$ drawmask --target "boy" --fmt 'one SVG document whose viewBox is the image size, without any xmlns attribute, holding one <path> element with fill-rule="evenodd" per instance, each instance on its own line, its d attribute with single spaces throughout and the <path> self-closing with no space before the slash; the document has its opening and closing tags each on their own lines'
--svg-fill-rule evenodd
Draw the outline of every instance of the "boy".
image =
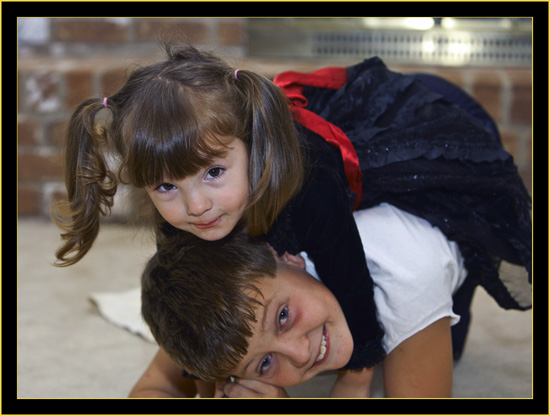
<svg viewBox="0 0 550 416">
<path fill-rule="evenodd" d="M 159 344 L 177 365 L 203 380 L 221 381 L 231 376 L 240 379 L 255 379 L 281 387 L 296 385 L 325 370 L 338 369 L 346 365 L 353 349 L 353 342 L 340 306 L 328 289 L 301 268 L 277 259 L 272 253 L 266 243 L 252 239 L 243 233 L 236 233 L 219 244 L 197 242 L 190 249 L 180 251 L 181 258 L 171 257 L 168 265 L 158 254 L 151 259 L 143 276 L 142 287 L 142 312 Z"/>
<path fill-rule="evenodd" d="M 353 349 L 353 341 L 341 309 L 333 295 L 319 282 L 303 270 L 304 262 L 300 257 L 287 255 L 282 259 L 276 258 L 265 243 L 250 238 L 244 233 L 235 232 L 220 242 L 188 241 L 176 245 L 174 252 L 159 251 L 151 260 L 143 276 L 142 313 L 162 349 L 133 391 L 132 396 L 146 395 L 163 390 L 168 397 L 182 393 L 176 387 L 181 378 L 180 367 L 203 380 L 219 380 L 216 397 L 287 397 L 283 388 L 306 381 L 322 371 L 339 369 L 345 366 Z M 424 306 L 425 299 L 420 302 L 429 312 L 430 320 L 424 322 L 421 311 L 412 315 L 413 329 L 396 329 L 391 320 L 405 321 L 403 317 L 384 316 L 380 319 L 388 334 L 385 343 L 388 353 L 384 367 L 385 392 L 388 397 L 450 397 L 452 376 L 451 319 L 458 320 L 447 305 L 437 316 L 433 314 L 438 308 Z M 421 234 L 424 240 L 415 250 L 428 250 L 439 260 L 446 241 L 439 231 L 421 220 L 387 205 L 360 212 L 356 216 L 360 230 L 368 229 L 377 239 L 362 235 L 365 249 L 373 254 L 368 266 L 373 270 L 385 268 L 383 256 L 389 251 L 376 229 L 382 223 L 388 241 L 394 240 L 397 232 L 408 256 L 415 261 L 418 257 L 413 246 Z M 369 397 L 372 368 L 359 372 L 341 372 L 331 392 L 332 397 Z M 419 293 L 431 292 L 433 281 L 444 281 L 440 275 L 441 267 L 434 267 L 432 260 L 425 266 L 408 262 L 395 250 L 399 268 L 407 264 L 413 271 L 400 273 L 412 279 L 412 286 L 420 286 Z M 460 285 L 464 271 L 455 266 L 454 281 L 448 295 Z M 377 298 L 391 306 L 392 297 L 382 286 Z M 424 276 L 434 274 L 424 290 L 414 276 Z M 459 252 L 456 261 L 448 264 L 461 265 Z M 432 239 L 439 252 L 427 244 Z M 229 377 L 236 378 L 235 382 L 225 382 Z M 403 307 L 405 316 L 412 314 Z M 412 295 L 407 286 L 406 296 Z M 441 297 L 434 288 L 437 299 Z"/>
</svg>

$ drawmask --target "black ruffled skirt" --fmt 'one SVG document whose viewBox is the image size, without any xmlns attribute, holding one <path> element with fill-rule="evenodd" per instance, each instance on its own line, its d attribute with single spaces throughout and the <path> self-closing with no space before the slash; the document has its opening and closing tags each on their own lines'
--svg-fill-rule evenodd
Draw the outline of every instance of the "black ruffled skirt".
<svg viewBox="0 0 550 416">
<path fill-rule="evenodd" d="M 468 270 L 468 287 L 483 286 L 503 309 L 530 309 L 531 273 L 531 233 L 530 198 L 511 156 L 502 147 L 497 129 L 492 119 L 474 100 L 457 87 L 441 78 L 424 74 L 403 75 L 389 71 L 378 58 L 372 58 L 347 69 L 348 79 L 345 85 L 337 90 L 307 87 L 304 91 L 309 103 L 307 108 L 339 127 L 345 132 L 355 147 L 363 175 L 363 197 L 359 209 L 387 202 L 423 218 L 440 228 L 449 239 L 458 242 Z M 508 282 L 498 274 L 500 260 L 523 266 L 526 271 L 525 275 L 517 274 Z"/>
</svg>

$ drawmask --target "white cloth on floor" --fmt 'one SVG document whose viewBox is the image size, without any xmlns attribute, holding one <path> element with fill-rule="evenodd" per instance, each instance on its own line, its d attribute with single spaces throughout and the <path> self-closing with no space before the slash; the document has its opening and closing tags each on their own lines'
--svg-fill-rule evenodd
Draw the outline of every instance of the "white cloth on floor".
<svg viewBox="0 0 550 416">
<path fill-rule="evenodd" d="M 101 292 L 91 293 L 89 296 L 90 301 L 96 305 L 101 316 L 111 323 L 130 332 L 138 335 L 151 342 L 156 343 L 148 326 L 143 319 L 141 315 L 141 289 L 138 287 L 130 290 L 118 292 Z"/>
</svg>

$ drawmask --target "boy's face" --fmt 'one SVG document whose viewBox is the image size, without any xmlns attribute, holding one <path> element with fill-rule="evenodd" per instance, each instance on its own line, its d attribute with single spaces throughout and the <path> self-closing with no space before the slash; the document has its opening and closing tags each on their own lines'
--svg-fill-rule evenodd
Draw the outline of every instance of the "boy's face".
<svg viewBox="0 0 550 416">
<path fill-rule="evenodd" d="M 280 387 L 288 387 L 299 384 L 326 370 L 339 369 L 347 364 L 352 354 L 353 342 L 345 317 L 335 297 L 326 287 L 301 268 L 278 261 L 277 276 L 260 278 L 256 285 L 263 296 L 252 294 L 263 304 L 256 309 L 256 321 L 253 325 L 253 335 L 249 340 L 248 353 L 232 375 L 245 379 L 254 379 Z"/>
</svg>

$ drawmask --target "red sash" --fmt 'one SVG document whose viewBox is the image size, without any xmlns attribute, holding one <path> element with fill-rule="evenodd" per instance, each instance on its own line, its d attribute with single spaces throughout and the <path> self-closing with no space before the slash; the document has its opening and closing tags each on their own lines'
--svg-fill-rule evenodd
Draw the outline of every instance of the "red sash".
<svg viewBox="0 0 550 416">
<path fill-rule="evenodd" d="M 357 196 L 353 207 L 354 211 L 362 200 L 362 176 L 357 155 L 352 143 L 344 132 L 338 127 L 312 112 L 304 108 L 309 103 L 303 94 L 303 86 L 337 89 L 341 88 L 347 81 L 346 69 L 338 67 L 329 67 L 309 73 L 304 73 L 289 71 L 281 73 L 274 78 L 274 82 L 286 95 L 292 103 L 291 108 L 295 120 L 308 129 L 321 136 L 330 144 L 339 148 L 343 158 L 346 175 L 350 188 Z"/>
</svg>

